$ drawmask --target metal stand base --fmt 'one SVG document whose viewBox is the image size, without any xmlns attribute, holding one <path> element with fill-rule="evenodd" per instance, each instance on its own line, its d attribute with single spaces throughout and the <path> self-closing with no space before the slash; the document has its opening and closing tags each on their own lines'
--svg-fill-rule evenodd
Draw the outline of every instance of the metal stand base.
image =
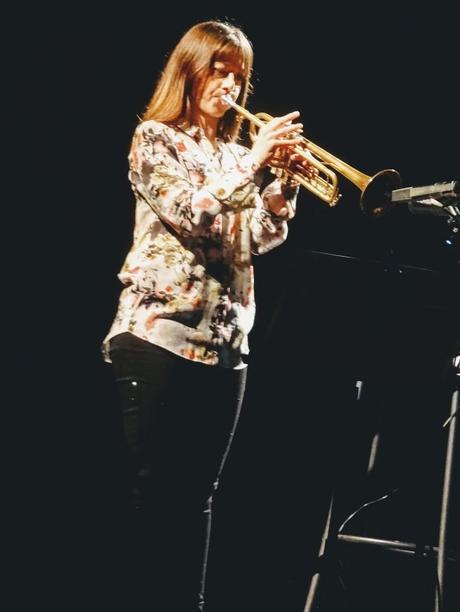
<svg viewBox="0 0 460 612">
<path fill-rule="evenodd" d="M 439 525 L 439 538 L 437 547 L 426 545 L 422 547 L 418 544 L 396 540 L 379 539 L 340 533 L 334 514 L 334 499 L 332 498 L 318 556 L 319 559 L 324 557 L 332 547 L 336 548 L 339 543 L 365 545 L 371 547 L 378 547 L 399 553 L 411 555 L 435 555 L 437 559 L 437 587 L 435 593 L 434 612 L 442 612 L 446 594 L 445 587 L 446 562 L 451 561 L 459 561 L 455 553 L 447 550 L 447 543 L 454 470 L 454 458 L 458 433 L 459 392 L 460 374 L 460 356 L 456 356 L 452 361 L 453 369 L 453 388 L 449 418 L 444 425 L 448 425 L 448 436 L 444 466 L 443 483 Z M 317 571 L 312 578 L 303 612 L 312 612 L 317 601 L 321 572 Z M 358 384 L 359 392 L 362 386 Z"/>
</svg>

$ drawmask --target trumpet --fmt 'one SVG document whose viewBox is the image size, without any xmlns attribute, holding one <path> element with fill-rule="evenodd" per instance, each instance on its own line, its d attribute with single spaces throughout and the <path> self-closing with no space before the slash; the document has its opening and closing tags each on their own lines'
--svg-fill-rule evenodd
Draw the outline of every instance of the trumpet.
<svg viewBox="0 0 460 612">
<path fill-rule="evenodd" d="M 273 172 L 285 183 L 290 177 L 332 207 L 336 205 L 340 198 L 337 175 L 339 173 L 351 182 L 361 191 L 360 206 L 362 212 L 370 216 L 379 217 L 387 211 L 391 198 L 391 191 L 398 188 L 402 182 L 399 173 L 393 169 L 382 170 L 371 176 L 365 174 L 331 154 L 307 138 L 303 137 L 301 143 L 293 146 L 292 150 L 316 169 L 317 173 L 307 173 L 301 166 L 289 167 L 289 156 L 275 153 L 273 157 L 273 165 L 269 164 Z M 257 137 L 257 129 L 262 127 L 274 117 L 266 113 L 252 114 L 243 107 L 237 104 L 230 95 L 223 95 L 222 100 L 250 122 L 249 130 L 251 141 Z"/>
</svg>

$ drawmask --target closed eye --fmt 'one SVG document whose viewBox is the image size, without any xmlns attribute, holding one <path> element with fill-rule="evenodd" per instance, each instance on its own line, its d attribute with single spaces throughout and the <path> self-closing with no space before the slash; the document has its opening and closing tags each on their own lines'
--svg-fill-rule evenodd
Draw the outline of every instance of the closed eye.
<svg viewBox="0 0 460 612">
<path fill-rule="evenodd" d="M 223 66 L 218 66 L 214 65 L 213 70 L 213 77 L 225 79 L 233 71 L 228 68 Z M 241 85 L 244 80 L 243 74 L 239 73 L 233 73 L 235 82 L 237 85 Z"/>
</svg>

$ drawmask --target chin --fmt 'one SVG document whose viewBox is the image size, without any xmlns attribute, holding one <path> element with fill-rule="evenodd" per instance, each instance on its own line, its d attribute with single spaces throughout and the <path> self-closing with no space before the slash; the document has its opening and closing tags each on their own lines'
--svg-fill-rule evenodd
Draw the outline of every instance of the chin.
<svg viewBox="0 0 460 612">
<path fill-rule="evenodd" d="M 223 106 L 217 103 L 218 104 L 214 105 L 212 109 L 210 109 L 210 115 L 216 118 L 222 117 L 228 109 L 221 107 Z"/>
</svg>

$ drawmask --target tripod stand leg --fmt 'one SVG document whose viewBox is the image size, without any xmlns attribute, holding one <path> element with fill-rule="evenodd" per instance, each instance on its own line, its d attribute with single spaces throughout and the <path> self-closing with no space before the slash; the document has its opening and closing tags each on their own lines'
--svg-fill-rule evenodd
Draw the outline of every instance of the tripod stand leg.
<svg viewBox="0 0 460 612">
<path fill-rule="evenodd" d="M 319 561 L 324 558 L 326 552 L 326 548 L 330 548 L 333 541 L 332 538 L 337 539 L 337 532 L 339 525 L 337 521 L 336 503 L 334 501 L 334 493 L 337 497 L 337 487 L 334 487 L 332 494 L 325 526 L 322 536 L 321 542 L 317 558 Z M 312 577 L 305 605 L 303 612 L 312 612 L 314 606 L 317 598 L 321 569 L 321 565 Z M 363 381 L 357 380 L 355 384 L 356 390 L 356 402 L 361 399 L 363 385 Z"/>
<path fill-rule="evenodd" d="M 452 395 L 449 430 L 446 453 L 443 488 L 441 505 L 437 565 L 437 578 L 438 582 L 435 599 L 435 612 L 441 612 L 444 600 L 445 567 L 447 558 L 447 535 L 449 514 L 450 496 L 452 484 L 454 453 L 458 427 L 459 390 L 455 389 Z"/>
<path fill-rule="evenodd" d="M 305 606 L 303 612 L 311 612 L 315 603 L 318 589 L 319 587 L 320 571 L 319 567 L 312 578 Z M 317 559 L 322 559 L 326 548 L 326 544 L 330 535 L 332 513 L 334 501 L 332 496 L 325 527 L 322 537 Z"/>
</svg>

